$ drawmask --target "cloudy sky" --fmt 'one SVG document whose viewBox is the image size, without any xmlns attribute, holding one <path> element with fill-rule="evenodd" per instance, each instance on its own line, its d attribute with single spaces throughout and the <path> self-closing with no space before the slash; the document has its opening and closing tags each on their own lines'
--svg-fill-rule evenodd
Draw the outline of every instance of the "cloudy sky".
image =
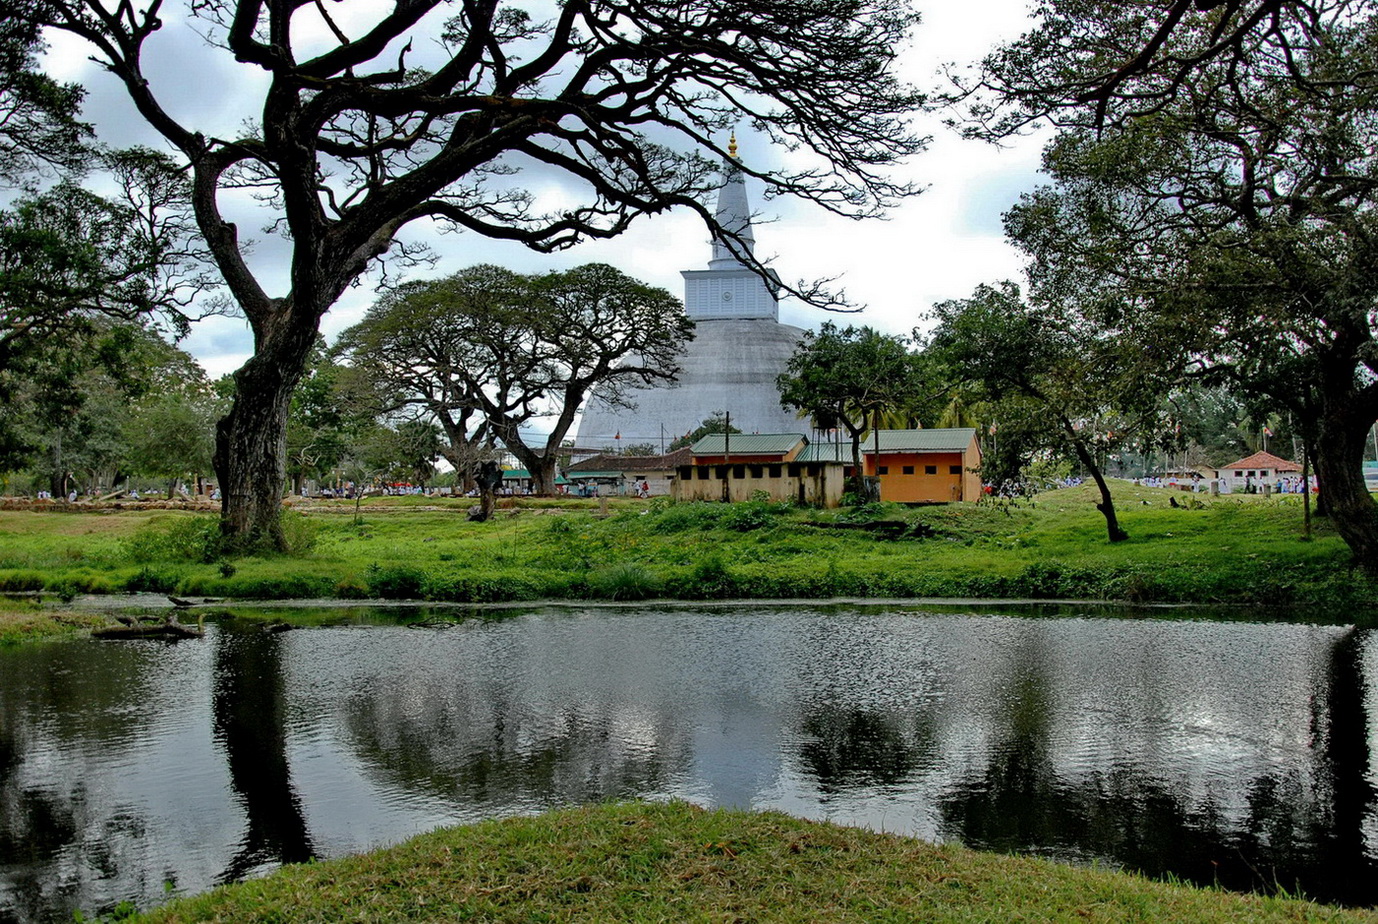
<svg viewBox="0 0 1378 924">
<path fill-rule="evenodd" d="M 1002 149 L 958 139 L 932 118 L 918 123 L 934 140 L 898 173 L 926 189 L 883 220 L 856 222 L 829 215 L 805 204 L 777 199 L 763 204 L 759 187 L 747 186 L 760 218 L 756 230 L 757 250 L 787 280 L 836 276 L 851 299 L 865 309 L 846 319 L 898 334 L 909 334 L 933 302 L 967 296 L 978 283 L 1019 277 L 1021 258 L 1003 242 L 1000 214 L 1037 182 L 1039 139 L 1026 139 Z M 466 234 L 435 235 L 414 227 L 409 236 L 428 241 L 442 257 L 436 268 L 416 275 L 444 275 L 475 263 L 492 262 L 530 273 L 596 261 L 609 263 L 641 279 L 682 295 L 680 270 L 703 268 L 709 257 L 708 235 L 696 215 L 674 213 L 636 222 L 630 232 L 612 241 L 590 243 L 556 255 L 538 255 L 517 245 Z M 208 134 L 229 134 L 246 115 L 240 101 L 252 99 L 256 72 L 223 58 L 208 68 L 211 50 L 188 25 L 170 20 L 144 56 L 152 85 L 183 124 Z M 903 59 L 903 76 L 921 87 L 933 87 L 940 63 L 975 61 L 998 40 L 1012 38 L 1027 27 L 1026 0 L 983 0 L 973 4 L 917 0 L 924 19 Z M 86 112 L 105 142 L 118 146 L 138 142 L 157 144 L 112 79 L 86 60 L 87 50 L 72 40 L 54 36 L 46 62 L 53 75 L 86 84 L 90 92 Z M 217 318 L 200 323 L 183 344 L 214 376 L 233 370 L 249 355 L 251 337 L 241 319 Z M 366 284 L 348 293 L 324 320 L 323 331 L 329 339 L 360 318 L 374 297 Z M 781 321 L 813 329 L 833 315 L 789 299 L 781 304 Z M 747 132 L 738 136 L 742 160 L 771 166 L 782 154 Z M 260 237 L 254 257 L 263 267 L 279 263 L 285 245 L 270 237 Z M 355 10 L 376 12 L 377 4 L 359 2 Z"/>
</svg>

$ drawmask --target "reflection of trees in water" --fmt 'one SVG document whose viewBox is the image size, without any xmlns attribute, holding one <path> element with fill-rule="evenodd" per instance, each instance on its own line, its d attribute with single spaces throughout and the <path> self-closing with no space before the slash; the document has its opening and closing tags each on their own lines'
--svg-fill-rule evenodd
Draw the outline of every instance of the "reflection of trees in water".
<svg viewBox="0 0 1378 924">
<path fill-rule="evenodd" d="M 220 631 L 215 640 L 213 711 L 216 740 L 224 747 L 232 786 L 246 814 L 246 828 L 235 855 L 217 881 L 229 882 L 241 879 L 261 864 L 305 862 L 314 852 L 297 794 L 292 787 L 286 751 L 284 679 L 280 635 L 258 631 Z"/>
<path fill-rule="evenodd" d="M 1368 773 L 1373 758 L 1368 749 L 1370 723 L 1376 720 L 1365 712 L 1364 648 L 1375 640 L 1374 630 L 1351 629 L 1331 651 L 1328 701 L 1315 703 L 1318 736 L 1325 735 L 1320 743 L 1328 774 L 1331 802 L 1330 809 L 1311 833 L 1311 841 L 1316 844 L 1317 867 L 1311 878 L 1323 884 L 1314 889 L 1342 902 L 1371 904 L 1375 899 L 1372 884 L 1378 876 L 1378 862 L 1364 854 L 1374 848 L 1364 838 L 1365 819 L 1378 810 L 1378 801 Z"/>
<path fill-rule="evenodd" d="M 799 755 L 804 768 L 816 781 L 821 794 L 829 796 L 855 789 L 892 786 L 906 781 L 920 764 L 926 763 L 933 749 L 931 730 L 925 726 L 907 731 L 892 714 L 828 704 L 817 704 L 804 715 L 801 725 L 802 739 Z"/>
<path fill-rule="evenodd" d="M 146 666 L 161 650 L 159 643 L 131 646 L 76 643 L 27 646 L 4 652 L 4 667 L 0 671 L 0 866 L 5 869 L 0 905 L 0 921 L 71 920 L 70 907 L 93 904 L 88 892 L 93 881 L 111 884 L 143 879 L 145 871 L 139 866 L 146 830 L 131 813 L 120 811 L 101 817 L 110 807 L 89 798 L 85 780 L 92 775 L 87 761 L 102 763 L 135 743 L 148 727 L 158 721 L 158 710 L 134 707 L 149 698 Z M 48 756 L 39 766 L 27 766 L 26 759 L 35 753 Z"/>
<path fill-rule="evenodd" d="M 1208 801 L 1194 809 L 1173 783 L 1124 766 L 1070 780 L 1057 772 L 1047 712 L 1038 707 L 1035 682 L 1012 698 L 1004 736 L 991 749 L 989 762 L 979 777 L 963 780 L 942 799 L 940 808 L 946 833 L 981 849 L 1031 851 L 1067 857 L 1104 857 L 1152 876 L 1171 874 L 1193 881 L 1243 890 L 1302 889 L 1308 896 L 1332 901 L 1371 902 L 1378 864 L 1365 856 L 1361 827 L 1365 811 L 1373 811 L 1373 793 L 1365 778 L 1368 757 L 1358 640 L 1352 631 L 1332 647 L 1329 683 L 1317 691 L 1313 723 L 1316 735 L 1312 761 L 1255 777 L 1249 784 L 1245 818 L 1232 821 Z"/>
<path fill-rule="evenodd" d="M 628 798 L 661 790 L 673 768 L 688 764 L 683 736 L 668 718 L 614 702 L 569 703 L 549 713 L 500 687 L 449 688 L 428 688 L 429 697 L 421 709 L 406 701 L 407 691 L 371 692 L 348 703 L 346 719 L 354 752 L 380 777 L 409 790 L 424 790 L 460 806 L 539 806 L 615 798 Z"/>
</svg>

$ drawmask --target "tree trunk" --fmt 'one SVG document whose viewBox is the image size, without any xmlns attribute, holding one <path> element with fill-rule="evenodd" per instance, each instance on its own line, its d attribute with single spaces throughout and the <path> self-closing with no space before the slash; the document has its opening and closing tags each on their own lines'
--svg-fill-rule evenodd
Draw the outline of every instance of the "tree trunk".
<svg viewBox="0 0 1378 924">
<path fill-rule="evenodd" d="M 1356 562 L 1370 577 L 1378 577 L 1378 506 L 1369 493 L 1363 477 L 1363 458 L 1370 420 L 1366 419 L 1362 411 L 1343 401 L 1327 401 L 1319 419 L 1313 459 L 1326 511 L 1337 532 L 1350 548 Z"/>
<path fill-rule="evenodd" d="M 259 342 L 256 354 L 234 374 L 236 389 L 230 412 L 217 423 L 214 467 L 220 484 L 222 508 L 221 531 L 228 546 L 238 551 L 285 548 L 280 520 L 282 495 L 286 480 L 286 435 L 288 414 L 293 391 L 304 370 L 316 328 L 297 325 L 298 331 L 286 331 L 278 343 Z M 290 319 L 283 319 L 283 328 L 290 326 Z"/>
<path fill-rule="evenodd" d="M 1109 542 L 1113 543 L 1128 540 L 1130 536 L 1119 525 L 1111 494 L 1104 477 L 1092 454 L 1081 439 L 1077 438 L 1070 422 L 1064 421 L 1064 426 L 1076 454 L 1095 482 L 1100 492 L 1101 500 L 1096 506 L 1105 518 Z"/>
</svg>

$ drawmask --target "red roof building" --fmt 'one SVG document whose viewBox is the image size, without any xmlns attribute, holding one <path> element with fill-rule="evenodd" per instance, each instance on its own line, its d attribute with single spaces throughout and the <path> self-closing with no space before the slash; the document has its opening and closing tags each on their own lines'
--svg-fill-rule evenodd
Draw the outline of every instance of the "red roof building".
<svg viewBox="0 0 1378 924">
<path fill-rule="evenodd" d="M 1224 466 L 1218 468 L 1218 479 L 1225 485 L 1234 490 L 1298 475 L 1302 472 L 1302 467 L 1298 464 L 1264 451 L 1260 451 Z"/>
</svg>

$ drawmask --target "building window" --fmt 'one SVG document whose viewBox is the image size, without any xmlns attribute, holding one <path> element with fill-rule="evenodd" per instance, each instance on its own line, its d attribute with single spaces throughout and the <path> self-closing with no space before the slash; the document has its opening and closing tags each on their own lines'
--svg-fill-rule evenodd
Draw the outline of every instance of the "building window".
<svg viewBox="0 0 1378 924">
<path fill-rule="evenodd" d="M 788 466 L 788 477 L 799 477 L 801 473 L 802 467 L 799 463 L 790 463 Z"/>
<path fill-rule="evenodd" d="M 962 467 L 959 465 L 953 465 L 949 467 L 949 474 L 954 475 L 962 475 Z"/>
<path fill-rule="evenodd" d="M 888 466 L 878 466 L 878 474 L 883 476 L 889 474 Z"/>
<path fill-rule="evenodd" d="M 1244 476 L 1243 471 L 1236 470 L 1234 473 L 1234 477 L 1239 478 Z"/>
<path fill-rule="evenodd" d="M 773 464 L 768 467 L 768 476 L 773 479 L 780 478 L 782 474 L 782 466 L 778 464 Z"/>
<path fill-rule="evenodd" d="M 937 465 L 925 465 L 925 475 L 937 475 Z"/>
<path fill-rule="evenodd" d="M 715 475 L 718 480 L 725 480 L 728 476 L 728 467 L 721 465 L 715 467 Z"/>
<path fill-rule="evenodd" d="M 688 480 L 692 478 L 692 466 L 680 466 L 678 469 L 679 477 L 683 480 Z"/>
<path fill-rule="evenodd" d="M 913 475 L 915 472 L 915 467 L 911 465 L 906 465 L 908 466 L 903 466 L 902 471 L 903 475 Z"/>
<path fill-rule="evenodd" d="M 710 480 L 710 471 L 708 466 L 700 466 L 697 468 L 699 480 Z"/>
<path fill-rule="evenodd" d="M 733 473 L 732 477 L 739 480 L 746 478 L 746 465 L 733 465 Z"/>
<path fill-rule="evenodd" d="M 759 479 L 763 478 L 764 474 L 763 466 L 759 465 L 750 466 L 751 477 L 754 479 Z"/>
</svg>

